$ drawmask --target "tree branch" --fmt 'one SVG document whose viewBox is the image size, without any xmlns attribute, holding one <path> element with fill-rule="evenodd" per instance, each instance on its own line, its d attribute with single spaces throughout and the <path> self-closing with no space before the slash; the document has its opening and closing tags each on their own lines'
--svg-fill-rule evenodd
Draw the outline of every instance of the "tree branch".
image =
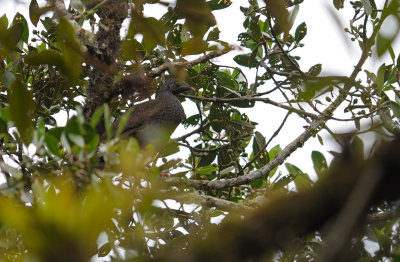
<svg viewBox="0 0 400 262">
<path fill-rule="evenodd" d="M 205 181 L 201 180 L 193 180 L 174 178 L 167 179 L 168 183 L 175 185 L 181 184 L 203 190 L 216 189 L 220 189 L 228 187 L 237 186 L 250 183 L 256 179 L 266 176 L 276 167 L 282 164 L 294 151 L 303 146 L 306 141 L 311 137 L 317 134 L 324 126 L 327 120 L 329 120 L 338 106 L 345 100 L 347 93 L 353 85 L 357 76 L 366 60 L 368 56 L 368 50 L 364 49 L 360 58 L 349 78 L 351 81 L 346 81 L 344 86 L 337 98 L 317 117 L 314 117 L 309 127 L 301 134 L 284 148 L 277 156 L 264 166 L 258 170 L 254 170 L 242 176 L 224 180 Z M 206 101 L 217 102 L 217 101 L 224 102 L 233 101 L 243 99 L 243 97 L 238 98 L 229 99 L 219 98 L 207 98 Z M 257 98 L 245 97 L 254 101 L 266 101 L 277 104 L 277 103 L 265 98 Z M 292 109 L 293 112 L 297 112 L 290 107 L 289 106 L 288 110 Z M 193 97 L 193 99 L 197 99 L 197 97 Z M 201 99 L 206 99 L 204 98 L 198 98 Z"/>
<path fill-rule="evenodd" d="M 211 52 L 198 58 L 191 61 L 177 62 L 168 62 L 164 64 L 159 67 L 154 69 L 146 74 L 148 75 L 147 76 L 152 78 L 156 77 L 160 75 L 167 70 L 171 68 L 178 67 L 188 68 L 198 64 L 201 63 L 206 62 L 212 59 L 223 55 L 229 52 L 231 50 L 226 48 L 227 49 L 220 50 L 213 52 Z"/>
</svg>

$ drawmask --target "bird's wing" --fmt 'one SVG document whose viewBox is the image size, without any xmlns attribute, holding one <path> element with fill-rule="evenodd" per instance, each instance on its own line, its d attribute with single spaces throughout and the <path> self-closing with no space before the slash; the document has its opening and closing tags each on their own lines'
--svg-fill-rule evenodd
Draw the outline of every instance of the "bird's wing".
<svg viewBox="0 0 400 262">
<path fill-rule="evenodd" d="M 160 104 L 155 100 L 151 100 L 146 102 L 136 105 L 130 115 L 121 134 L 124 136 L 131 136 L 136 137 L 139 132 L 148 126 L 160 122 L 160 113 L 162 109 L 159 108 Z M 119 120 L 112 124 L 112 128 L 115 134 L 121 120 Z"/>
</svg>

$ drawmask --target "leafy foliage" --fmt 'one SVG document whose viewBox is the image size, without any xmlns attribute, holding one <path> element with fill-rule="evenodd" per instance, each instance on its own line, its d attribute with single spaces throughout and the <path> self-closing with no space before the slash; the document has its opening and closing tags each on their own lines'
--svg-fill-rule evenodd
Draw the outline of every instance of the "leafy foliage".
<svg viewBox="0 0 400 262">
<path fill-rule="evenodd" d="M 362 162 L 374 151 L 378 138 L 369 151 L 357 134 L 379 134 L 391 138 L 399 134 L 400 103 L 399 82 L 400 57 L 392 47 L 397 35 L 387 38 L 382 32 L 383 23 L 390 16 L 400 21 L 398 1 L 386 1 L 381 9 L 373 1 L 332 1 L 336 9 L 353 8 L 354 16 L 345 30 L 361 51 L 359 62 L 348 76 L 325 76 L 321 63 L 303 71 L 300 57 L 293 55 L 301 52 L 308 25 L 295 19 L 302 1 L 250 1 L 239 9 L 243 14 L 243 31 L 237 37 L 243 52 L 233 58 L 232 65 L 218 65 L 211 60 L 234 49 L 222 39 L 215 17 L 220 9 L 232 8 L 230 0 L 197 1 L 179 0 L 170 5 L 162 1 L 72 1 L 69 9 L 51 0 L 45 7 L 32 0 L 29 6 L 30 31 L 26 18 L 18 12 L 10 22 L 5 14 L 0 19 L 0 169 L 6 181 L 0 185 L 0 260 L 11 261 L 33 260 L 42 261 L 89 261 L 93 256 L 110 257 L 117 261 L 145 261 L 168 257 L 166 250 L 183 250 L 197 239 L 204 239 L 221 226 L 214 223 L 217 217 L 228 223 L 236 215 L 248 217 L 248 210 L 297 192 L 308 192 L 335 170 L 336 161 L 330 165 L 322 152 L 313 151 L 310 158 L 317 176 L 313 177 L 285 160 L 309 139 L 316 136 L 323 145 L 320 130 L 326 130 L 342 147 L 348 144 L 356 162 Z M 181 95 L 180 99 L 190 101 L 198 111 L 187 117 L 183 124 L 189 131 L 175 139 L 166 140 L 162 149 L 152 145 L 140 147 L 134 138 L 122 139 L 118 136 L 126 122 L 127 112 L 134 115 L 134 105 L 151 97 L 164 79 L 173 77 L 188 82 L 197 92 L 193 95 Z M 385 213 L 396 214 L 384 219 L 372 219 L 353 235 L 342 241 L 350 247 L 342 248 L 355 260 L 398 260 L 398 204 L 387 201 L 368 208 L 371 214 Z M 289 246 L 260 255 L 285 261 L 307 261 L 315 259 L 326 243 L 321 231 L 304 232 Z M 248 113 L 259 103 L 269 104 L 288 112 L 275 133 L 268 138 Z M 304 132 L 292 141 L 271 142 L 285 127 L 286 120 L 295 114 L 303 120 Z M 356 129 L 350 138 L 330 131 L 328 120 L 352 123 Z M 372 53 L 382 56 L 388 53 L 391 59 L 372 72 L 362 68 Z M 144 10 L 154 4 L 167 6 L 160 20 L 147 15 Z M 122 116 L 116 136 L 111 129 L 111 122 Z M 379 246 L 376 252 L 363 247 L 367 240 Z M 61 112 L 68 118 L 64 127 L 57 124 Z M 315 206 L 312 202 L 305 208 L 291 208 L 298 214 Z M 223 237 L 215 243 L 210 236 L 209 245 L 223 245 Z M 273 101 L 276 93 L 282 95 L 284 102 Z M 120 31 L 124 20 L 127 27 L 121 40 Z M 249 69 L 257 75 L 254 80 L 248 78 Z M 285 214 L 278 214 L 276 221 L 284 221 Z M 335 110 L 340 107 L 345 111 L 338 116 Z M 124 81 L 131 76 L 133 80 L 127 85 Z M 281 239 L 294 237 L 290 232 Z M 244 254 L 250 259 L 254 254 Z"/>
</svg>

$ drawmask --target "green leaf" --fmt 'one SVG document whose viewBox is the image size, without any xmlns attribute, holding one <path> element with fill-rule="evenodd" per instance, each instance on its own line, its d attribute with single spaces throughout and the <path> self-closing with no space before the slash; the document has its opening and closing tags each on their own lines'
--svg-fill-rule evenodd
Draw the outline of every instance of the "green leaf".
<svg viewBox="0 0 400 262">
<path fill-rule="evenodd" d="M 265 137 L 260 133 L 261 132 L 255 131 L 254 135 L 253 146 L 253 150 L 254 154 L 257 154 L 264 146 L 266 142 L 266 141 Z"/>
<path fill-rule="evenodd" d="M 241 120 L 231 119 L 228 121 L 233 124 L 235 126 L 250 131 L 255 128 L 255 125 L 249 122 Z"/>
<path fill-rule="evenodd" d="M 313 162 L 314 168 L 315 171 L 319 178 L 320 178 L 326 174 L 328 170 L 327 162 L 323 154 L 318 151 L 312 151 L 311 157 Z"/>
<path fill-rule="evenodd" d="M 95 112 L 93 114 L 90 121 L 90 126 L 91 124 L 92 128 L 96 128 L 96 127 L 100 120 L 103 114 L 104 108 L 105 107 L 101 107 L 97 108 Z"/>
<path fill-rule="evenodd" d="M 107 104 L 104 104 L 104 123 L 106 131 L 107 137 L 107 141 L 110 141 L 112 137 L 112 130 L 110 121 L 111 117 L 111 115 L 109 107 Z"/>
<path fill-rule="evenodd" d="M 61 53 L 55 50 L 49 49 L 48 49 L 41 52 L 32 52 L 28 55 L 26 56 L 25 61 L 27 63 L 31 65 L 41 65 L 46 64 L 56 66 L 60 68 L 64 68 L 64 64 L 63 59 Z"/>
<path fill-rule="evenodd" d="M 236 90 L 238 90 L 238 86 L 237 82 L 233 79 L 229 72 L 225 71 L 217 71 L 216 73 L 219 84 L 221 84 L 225 89 L 234 94 L 237 96 L 240 96 L 240 92 L 239 94 Z"/>
<path fill-rule="evenodd" d="M 305 22 L 301 23 L 296 29 L 295 36 L 295 41 L 298 43 L 306 36 L 307 32 L 307 27 Z"/>
<path fill-rule="evenodd" d="M 308 74 L 312 76 L 317 76 L 321 73 L 322 69 L 322 64 L 317 64 L 313 66 L 308 70 Z"/>
<path fill-rule="evenodd" d="M 221 132 L 224 126 L 222 121 L 223 117 L 223 112 L 221 107 L 215 104 L 212 104 L 210 108 L 210 112 L 209 117 L 211 122 L 211 126 L 217 133 Z"/>
<path fill-rule="evenodd" d="M 40 117 L 37 122 L 37 127 L 35 131 L 34 132 L 33 141 L 32 141 L 35 146 L 40 147 L 42 146 L 45 136 L 45 123 L 42 117 Z"/>
<path fill-rule="evenodd" d="M 344 0 L 333 0 L 334 7 L 338 10 L 343 8 L 344 6 Z"/>
<path fill-rule="evenodd" d="M 391 105 L 393 112 L 394 116 L 398 118 L 399 120 L 400 118 L 400 105 L 397 103 L 393 101 L 391 101 Z"/>
<path fill-rule="evenodd" d="M 38 21 L 40 20 L 40 16 L 38 10 L 40 9 L 38 4 L 36 0 L 31 0 L 31 2 L 29 6 L 29 13 L 30 19 L 33 25 L 36 26 L 37 26 Z"/>
<path fill-rule="evenodd" d="M 237 64 L 248 67 L 250 68 L 255 67 L 259 64 L 258 63 L 255 59 L 251 59 L 251 53 L 249 54 L 243 54 L 235 56 L 233 59 Z"/>
<path fill-rule="evenodd" d="M 209 152 L 204 156 L 202 156 L 198 164 L 197 163 L 197 167 L 201 167 L 209 165 L 215 160 L 217 154 L 215 153 L 217 152 Z"/>
<path fill-rule="evenodd" d="M 384 80 L 386 70 L 386 66 L 384 62 L 379 68 L 377 73 L 377 77 L 376 81 L 378 94 L 380 95 L 382 92 L 384 85 Z"/>
<path fill-rule="evenodd" d="M 288 175 L 284 176 L 278 180 L 273 182 L 270 187 L 271 191 L 279 190 L 286 186 L 291 182 L 294 181 L 295 176 L 291 175 Z"/>
<path fill-rule="evenodd" d="M 250 183 L 250 184 L 253 189 L 258 189 L 264 187 L 265 187 L 266 183 L 265 184 L 265 179 L 263 178 L 259 178 L 254 180 Z"/>
<path fill-rule="evenodd" d="M 121 134 L 124 129 L 129 118 L 133 110 L 133 108 L 129 108 L 126 113 L 122 116 L 121 115 L 120 121 L 118 125 L 117 130 L 115 134 L 116 138 L 117 137 Z"/>
<path fill-rule="evenodd" d="M 294 180 L 295 183 L 298 190 L 301 190 L 309 188 L 313 183 L 312 181 L 306 173 L 304 173 L 297 167 L 296 166 L 289 163 L 285 163 L 285 166 L 289 173 L 295 177 Z"/>
<path fill-rule="evenodd" d="M 358 161 L 363 161 L 364 159 L 364 144 L 362 139 L 356 136 L 353 140 L 350 146 L 352 153 Z"/>
<path fill-rule="evenodd" d="M 364 7 L 365 12 L 369 15 L 371 15 L 373 10 L 372 11 L 372 6 L 370 2 L 370 0 L 361 0 L 362 3 Z"/>
<path fill-rule="evenodd" d="M 211 30 L 207 36 L 206 41 L 215 41 L 219 40 L 220 31 L 218 27 L 216 27 L 212 30 Z"/>
<path fill-rule="evenodd" d="M 7 29 L 8 27 L 8 20 L 6 14 L 5 14 L 1 17 L 0 18 L 0 28 L 3 29 Z"/>
<path fill-rule="evenodd" d="M 123 41 L 121 45 L 121 53 L 124 59 L 127 60 L 135 60 L 138 54 L 142 57 L 144 57 L 146 53 L 146 52 L 142 44 L 140 43 L 135 39 L 127 39 Z"/>
<path fill-rule="evenodd" d="M 143 38 L 147 41 L 153 44 L 158 44 L 163 45 L 165 42 L 165 33 L 167 30 L 163 23 L 153 17 L 144 17 L 136 12 L 132 12 L 132 20 L 130 26 L 131 30 L 133 30 L 136 34 L 139 33 L 143 34 Z"/>
<path fill-rule="evenodd" d="M 98 249 L 98 257 L 104 257 L 108 255 L 111 251 L 113 246 L 113 242 L 108 242 L 104 244 Z"/>
<path fill-rule="evenodd" d="M 12 23 L 12 27 L 15 25 L 19 24 L 22 25 L 22 34 L 20 40 L 25 43 L 28 43 L 29 37 L 29 29 L 28 24 L 26 20 L 23 15 L 18 12 L 15 16 Z"/>
<path fill-rule="evenodd" d="M 384 37 L 379 33 L 378 33 L 376 41 L 377 53 L 379 57 L 383 55 L 389 48 L 391 45 L 394 39 L 395 38 L 388 39 Z"/>
<path fill-rule="evenodd" d="M 284 0 L 264 0 L 265 4 L 266 2 L 266 7 L 271 16 L 275 18 L 275 22 L 281 32 L 285 32 L 285 36 L 289 32 L 290 28 L 289 19 L 289 13 L 286 8 L 286 4 L 285 4 Z"/>
<path fill-rule="evenodd" d="M 9 52 L 14 52 L 17 45 L 17 43 L 21 40 L 23 33 L 24 28 L 22 24 L 23 23 L 17 23 L 12 25 L 10 29 L 1 28 L 0 35 L 0 44 L 4 46 Z"/>
<path fill-rule="evenodd" d="M 64 61 L 63 74 L 72 80 L 76 79 L 80 76 L 82 69 L 82 65 L 83 59 L 81 53 L 81 47 L 75 36 L 75 31 L 70 22 L 64 19 L 61 19 L 56 27 L 56 36 L 58 44 L 59 44 L 62 55 L 63 63 Z"/>
<path fill-rule="evenodd" d="M 50 154 L 52 154 L 56 156 L 62 156 L 62 153 L 60 149 L 59 151 L 59 141 L 56 137 L 49 133 L 46 133 L 45 136 L 45 144 Z"/>
<path fill-rule="evenodd" d="M 171 141 L 165 145 L 160 153 L 160 157 L 165 157 L 176 153 L 179 152 L 179 144 L 175 141 Z"/>
<path fill-rule="evenodd" d="M 213 10 L 218 10 L 223 9 L 229 7 L 232 3 L 232 1 L 228 0 L 209 0 L 211 1 L 207 1 L 208 7 L 209 5 L 210 10 L 215 11 Z"/>
<path fill-rule="evenodd" d="M 274 147 L 270 149 L 269 153 L 270 159 L 276 158 L 274 157 L 277 156 L 282 150 L 280 146 L 281 145 L 278 145 L 274 146 Z"/>
<path fill-rule="evenodd" d="M 198 0 L 194 1 L 190 0 L 177 0 L 175 10 L 181 17 L 185 18 L 185 23 L 188 27 L 190 32 L 192 33 L 195 38 L 202 39 L 204 34 L 205 34 L 209 27 L 216 25 L 216 20 L 205 0 Z"/>
<path fill-rule="evenodd" d="M 16 81 L 16 79 L 15 75 L 11 72 L 7 70 L 5 71 L 4 72 L 2 76 L 2 81 L 4 85 L 7 89 L 11 89 L 12 88 L 12 84 Z"/>
<path fill-rule="evenodd" d="M 20 135 L 24 143 L 27 145 L 30 143 L 30 132 L 33 126 L 32 121 L 34 113 L 34 107 L 33 98 L 32 94 L 27 88 L 21 81 L 17 79 L 12 83 L 11 88 L 8 92 L 8 99 L 11 119 L 15 124 Z"/>
<path fill-rule="evenodd" d="M 40 16 L 44 14 L 49 11 L 51 11 L 53 7 L 52 5 L 43 7 L 44 8 L 40 8 L 36 0 L 31 0 L 31 2 L 29 6 L 29 13 L 30 19 L 33 25 L 36 27 L 40 19 Z"/>
</svg>

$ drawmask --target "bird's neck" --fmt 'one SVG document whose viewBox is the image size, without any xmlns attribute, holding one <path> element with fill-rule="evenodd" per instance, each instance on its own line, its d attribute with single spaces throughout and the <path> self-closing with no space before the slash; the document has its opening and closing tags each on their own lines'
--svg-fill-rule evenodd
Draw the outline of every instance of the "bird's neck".
<svg viewBox="0 0 400 262">
<path fill-rule="evenodd" d="M 157 95 L 157 99 L 173 99 L 173 98 L 177 99 L 175 95 L 170 92 L 162 92 Z"/>
</svg>

